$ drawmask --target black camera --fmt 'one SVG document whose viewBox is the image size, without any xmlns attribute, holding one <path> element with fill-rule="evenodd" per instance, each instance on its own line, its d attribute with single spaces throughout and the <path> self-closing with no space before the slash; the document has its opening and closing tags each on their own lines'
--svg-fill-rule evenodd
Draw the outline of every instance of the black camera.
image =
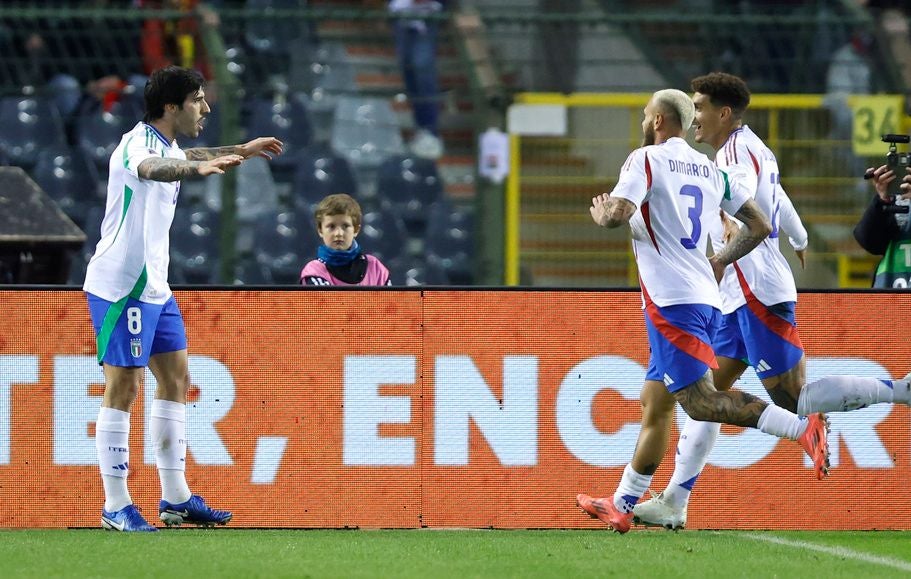
<svg viewBox="0 0 911 579">
<path fill-rule="evenodd" d="M 882 141 L 890 144 L 889 151 L 886 156 L 888 168 L 894 172 L 896 178 L 888 185 L 888 196 L 896 197 L 902 193 L 900 186 L 903 182 L 903 178 L 907 175 L 906 169 L 911 165 L 911 152 L 897 152 L 897 144 L 901 143 L 905 144 L 911 142 L 911 136 L 907 135 L 891 134 L 882 135 Z"/>
</svg>

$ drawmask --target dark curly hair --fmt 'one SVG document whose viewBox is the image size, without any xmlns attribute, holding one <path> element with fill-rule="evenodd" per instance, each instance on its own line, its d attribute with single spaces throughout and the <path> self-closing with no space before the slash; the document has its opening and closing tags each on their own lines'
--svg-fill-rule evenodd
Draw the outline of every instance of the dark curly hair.
<svg viewBox="0 0 911 579">
<path fill-rule="evenodd" d="M 737 76 L 721 72 L 714 72 L 691 80 L 692 91 L 708 95 L 713 105 L 730 107 L 735 117 L 740 118 L 749 105 L 751 94 L 745 82 Z"/>
<path fill-rule="evenodd" d="M 154 71 L 146 84 L 144 92 L 145 108 L 144 122 L 148 123 L 163 117 L 165 104 L 174 104 L 182 108 L 184 102 L 188 95 L 194 94 L 204 86 L 204 78 L 198 71 L 174 66 L 169 66 Z"/>
</svg>

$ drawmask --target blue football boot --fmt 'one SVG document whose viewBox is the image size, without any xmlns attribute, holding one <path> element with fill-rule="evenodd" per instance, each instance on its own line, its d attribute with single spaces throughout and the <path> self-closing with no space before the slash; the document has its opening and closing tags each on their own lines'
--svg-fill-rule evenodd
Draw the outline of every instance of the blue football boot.
<svg viewBox="0 0 911 579">
<path fill-rule="evenodd" d="M 159 504 L 159 517 L 168 527 L 179 526 L 184 523 L 193 524 L 198 526 L 209 527 L 217 525 L 226 525 L 232 518 L 232 512 L 213 509 L 207 506 L 203 498 L 198 495 L 192 495 L 189 500 L 175 505 L 162 499 Z"/>
<path fill-rule="evenodd" d="M 103 529 L 125 532 L 156 532 L 159 530 L 147 522 L 135 505 L 131 504 L 115 512 L 109 512 L 103 509 L 101 520 Z"/>
</svg>

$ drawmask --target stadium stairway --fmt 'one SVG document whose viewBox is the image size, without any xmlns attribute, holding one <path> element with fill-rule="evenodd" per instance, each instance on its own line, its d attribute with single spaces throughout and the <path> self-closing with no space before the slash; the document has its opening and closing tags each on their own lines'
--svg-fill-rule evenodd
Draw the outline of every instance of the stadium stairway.
<svg viewBox="0 0 911 579">
<path fill-rule="evenodd" d="M 436 162 L 448 197 L 459 204 L 471 204 L 475 193 L 475 129 L 467 76 L 450 33 L 441 31 L 437 55 L 437 63 L 441 95 L 440 133 L 445 147 L 444 156 Z M 349 63 L 354 67 L 358 94 L 365 96 L 377 96 L 391 99 L 406 143 L 410 141 L 415 129 L 411 108 L 406 97 L 395 50 L 394 36 L 387 21 L 363 20 L 326 20 L 319 23 L 317 32 L 321 42 L 335 42 L 344 45 Z M 340 8 L 345 7 L 385 10 L 386 2 L 382 0 L 351 1 L 347 0 L 311 0 L 310 7 Z"/>
</svg>

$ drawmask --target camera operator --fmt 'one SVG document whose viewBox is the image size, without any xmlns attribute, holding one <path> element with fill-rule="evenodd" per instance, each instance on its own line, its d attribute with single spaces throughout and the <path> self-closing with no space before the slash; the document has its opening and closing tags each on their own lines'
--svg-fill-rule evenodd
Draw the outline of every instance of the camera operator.
<svg viewBox="0 0 911 579">
<path fill-rule="evenodd" d="M 854 229 L 854 237 L 863 248 L 871 254 L 883 256 L 876 270 L 873 284 L 873 288 L 911 288 L 911 222 L 908 211 L 911 200 L 911 167 L 903 167 L 905 175 L 898 175 L 902 168 L 892 168 L 887 164 L 874 169 L 868 169 L 865 178 L 873 178 L 876 194 L 871 203 Z M 893 186 L 890 193 L 890 186 L 896 179 L 900 179 L 900 188 Z"/>
</svg>

